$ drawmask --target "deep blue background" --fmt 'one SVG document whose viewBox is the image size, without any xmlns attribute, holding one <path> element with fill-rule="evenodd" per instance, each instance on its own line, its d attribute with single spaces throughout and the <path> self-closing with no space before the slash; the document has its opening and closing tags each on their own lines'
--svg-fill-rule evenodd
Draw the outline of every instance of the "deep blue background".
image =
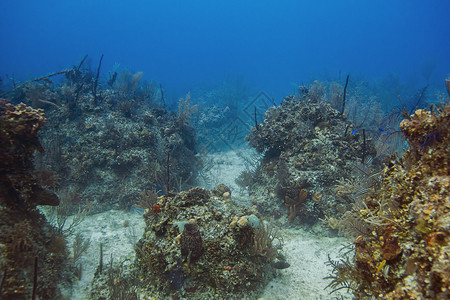
<svg viewBox="0 0 450 300">
<path fill-rule="evenodd" d="M 34 0 L 2 0 L 0 4 L 0 76 L 11 75 L 23 80 L 68 68 L 77 63 L 88 53 L 94 70 L 101 54 L 105 54 L 102 70 L 104 78 L 116 62 L 131 72 L 143 71 L 146 79 L 155 79 L 163 83 L 165 89 L 181 95 L 196 86 L 218 82 L 227 76 L 238 74 L 256 89 L 262 89 L 278 97 L 291 93 L 293 84 L 305 83 L 315 79 L 337 78 L 339 73 L 363 75 L 366 80 L 376 80 L 392 72 L 406 81 L 416 82 L 418 87 L 426 80 L 421 75 L 422 65 L 436 64 L 431 80 L 438 86 L 450 71 L 450 0 L 365 1 L 361 0 L 270 1 L 220 0 L 175 1 L 167 0 L 151 1 L 81 0 L 38 1 Z"/>
</svg>

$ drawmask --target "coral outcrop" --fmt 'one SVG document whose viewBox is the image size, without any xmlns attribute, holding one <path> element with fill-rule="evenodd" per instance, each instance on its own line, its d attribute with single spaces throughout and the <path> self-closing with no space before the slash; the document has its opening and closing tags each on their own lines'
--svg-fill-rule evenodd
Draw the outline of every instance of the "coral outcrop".
<svg viewBox="0 0 450 300">
<path fill-rule="evenodd" d="M 1 299 L 31 299 L 33 294 L 42 299 L 61 299 L 60 287 L 63 282 L 65 267 L 64 263 L 67 257 L 66 242 L 64 237 L 54 229 L 36 209 L 36 205 L 58 205 L 59 201 L 57 196 L 53 193 L 44 189 L 34 175 L 32 158 L 35 151 L 43 151 L 39 141 L 39 131 L 46 121 L 42 110 L 32 108 L 22 103 L 15 106 L 9 103 L 4 99 L 0 99 L 0 245 Z"/>
<path fill-rule="evenodd" d="M 271 227 L 260 219 L 256 210 L 252 208 L 237 207 L 221 197 L 211 197 L 210 192 L 199 187 L 173 196 L 160 196 L 157 201 L 161 208 L 160 213 L 148 209 L 144 215 L 147 226 L 146 232 L 136 246 L 137 265 L 145 281 L 151 283 L 144 288 L 153 296 L 180 298 L 179 297 L 211 299 L 225 299 L 247 297 L 252 294 L 256 295 L 260 287 L 274 276 L 274 268 L 272 264 L 278 255 L 277 249 L 279 245 L 276 234 Z"/>
<path fill-rule="evenodd" d="M 53 179 L 49 184 L 60 194 L 74 195 L 71 200 L 75 212 L 79 204 L 91 203 L 93 213 L 112 208 L 128 209 L 139 201 L 141 192 L 148 190 L 171 192 L 192 186 L 201 158 L 196 155 L 196 146 L 195 129 L 188 123 L 193 111 L 189 96 L 182 100 L 178 113 L 169 112 L 161 102 L 154 101 L 154 87 L 150 84 L 139 89 L 138 80 L 142 74 L 124 79 L 107 89 L 99 89 L 97 97 L 92 96 L 91 82 L 84 79 L 90 72 L 72 71 L 64 84 L 50 86 L 34 82 L 17 97 L 26 103 L 35 103 L 45 110 L 48 121 L 42 131 L 42 145 L 46 148 L 46 152 L 36 157 L 36 169 L 43 177 Z M 51 177 L 44 175 L 52 173 Z"/>
<path fill-rule="evenodd" d="M 33 165 L 32 160 L 34 151 L 39 151 L 44 152 L 39 140 L 38 132 L 44 124 L 46 120 L 41 109 L 36 110 L 22 103 L 15 106 L 9 103 L 4 103 L 1 108 L 0 125 L 0 174 L 1 178 L 0 182 L 2 191 L 2 200 L 10 206 L 22 209 L 31 209 L 38 205 L 58 205 L 59 201 L 55 194 L 49 192 L 42 188 L 33 176 Z"/>
<path fill-rule="evenodd" d="M 264 122 L 254 127 L 246 138 L 250 145 L 265 155 L 256 169 L 243 173 L 237 181 L 242 186 L 246 187 L 255 203 L 263 213 L 272 214 L 276 217 L 286 213 L 290 222 L 299 219 L 305 222 L 314 222 L 326 215 L 337 215 L 349 209 L 348 203 L 335 197 L 334 187 L 338 181 L 352 178 L 352 171 L 355 167 L 355 163 L 363 164 L 376 155 L 371 138 L 364 130 L 359 130 L 338 111 L 305 88 L 301 96 L 289 96 L 284 99 L 280 106 L 269 108 L 266 113 Z"/>
<path fill-rule="evenodd" d="M 342 263 L 335 266 L 335 283 L 339 282 L 352 288 L 356 297 L 360 299 L 372 296 L 385 299 L 448 299 L 450 295 L 450 162 L 450 104 L 432 106 L 428 109 L 420 109 L 403 121 L 400 126 L 406 137 L 410 147 L 402 157 L 393 157 L 382 173 L 383 180 L 379 189 L 364 199 L 365 209 L 360 210 L 357 217 L 368 229 L 355 239 L 355 256 L 352 263 Z"/>
</svg>

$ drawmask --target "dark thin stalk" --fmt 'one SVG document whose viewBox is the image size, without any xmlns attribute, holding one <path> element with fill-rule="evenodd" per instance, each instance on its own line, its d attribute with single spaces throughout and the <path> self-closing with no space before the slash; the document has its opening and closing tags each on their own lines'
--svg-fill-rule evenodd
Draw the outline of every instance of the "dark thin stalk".
<svg viewBox="0 0 450 300">
<path fill-rule="evenodd" d="M 166 171 L 167 179 L 166 190 L 166 194 L 169 195 L 170 191 L 170 152 L 169 150 L 167 154 Z"/>
<path fill-rule="evenodd" d="M 428 86 L 428 85 L 424 87 L 421 91 L 417 101 L 416 102 L 414 107 L 412 107 L 410 112 L 408 113 L 411 114 L 412 114 L 413 111 L 419 108 L 420 105 L 422 101 L 425 96 Z"/>
<path fill-rule="evenodd" d="M 343 101 L 341 111 L 341 115 L 343 115 L 345 109 L 346 95 L 347 88 L 349 80 L 349 74 L 348 74 L 346 79 L 345 88 L 344 86 Z"/>
<path fill-rule="evenodd" d="M 105 56 L 102 54 L 100 59 L 97 71 L 96 76 L 94 83 L 93 90 L 94 102 L 96 103 L 97 96 L 97 92 L 98 80 L 101 67 L 103 57 Z"/>
<path fill-rule="evenodd" d="M 257 131 L 259 129 L 257 121 L 257 114 L 256 105 L 254 108 L 254 115 L 255 127 Z"/>
<path fill-rule="evenodd" d="M 112 76 L 110 76 L 110 79 L 108 80 L 108 84 L 110 87 L 114 87 L 113 86 L 117 78 L 117 72 L 114 72 Z"/>
<path fill-rule="evenodd" d="M 37 285 L 37 281 L 38 263 L 38 257 L 35 257 L 34 266 L 34 272 L 33 285 L 32 296 L 32 300 L 34 300 L 36 299 Z"/>
<path fill-rule="evenodd" d="M 78 280 L 81 280 L 82 276 L 82 272 L 83 270 L 81 262 L 79 265 Z"/>
<path fill-rule="evenodd" d="M 273 104 L 275 105 L 273 106 L 277 106 L 275 101 L 273 97 L 271 99 Z"/>
<path fill-rule="evenodd" d="M 164 109 L 166 105 L 165 102 L 163 89 L 161 83 L 160 86 L 161 100 L 163 104 Z"/>
<path fill-rule="evenodd" d="M 347 124 L 346 129 L 345 127 L 344 137 L 347 135 L 349 127 L 350 127 L 350 124 Z"/>
<path fill-rule="evenodd" d="M 84 85 L 84 82 L 83 82 L 76 88 L 75 93 L 75 103 L 77 103 L 78 102 L 79 94 L 82 89 Z"/>
<path fill-rule="evenodd" d="M 100 242 L 100 253 L 99 266 L 98 271 L 100 275 L 102 273 L 103 263 L 103 246 Z"/>
<path fill-rule="evenodd" d="M 85 61 L 88 56 L 88 54 L 86 54 L 80 62 L 76 70 L 78 71 L 81 67 Z"/>
<path fill-rule="evenodd" d="M 398 94 L 398 98 L 400 103 L 402 106 L 401 115 L 409 120 L 411 120 L 410 114 L 409 113 L 402 101 L 400 95 L 401 94 Z"/>
</svg>

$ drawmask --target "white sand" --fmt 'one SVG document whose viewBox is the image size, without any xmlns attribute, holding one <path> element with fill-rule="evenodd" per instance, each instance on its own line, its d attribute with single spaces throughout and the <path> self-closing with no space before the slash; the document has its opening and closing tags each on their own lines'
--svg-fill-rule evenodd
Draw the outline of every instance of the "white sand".
<svg viewBox="0 0 450 300">
<path fill-rule="evenodd" d="M 329 275 L 331 270 L 325 263 L 328 259 L 328 253 L 333 260 L 337 257 L 339 249 L 349 241 L 342 238 L 323 237 L 313 232 L 308 232 L 302 229 L 290 229 L 282 231 L 285 242 L 283 249 L 287 260 L 291 265 L 289 268 L 279 271 L 279 276 L 272 280 L 265 289 L 264 293 L 259 299 L 268 299 L 331 299 L 336 296 L 343 295 L 345 300 L 353 298 L 344 291 L 335 292 L 333 295 L 329 295 L 330 289 L 323 290 L 331 281 L 322 279 Z"/>
<path fill-rule="evenodd" d="M 81 280 L 75 283 L 72 289 L 70 299 L 88 299 L 90 287 L 93 278 L 99 264 L 99 254 L 100 242 L 103 246 L 103 264 L 105 265 L 110 262 L 111 254 L 114 261 L 123 261 L 127 259 L 134 262 L 134 245 L 144 233 L 145 224 L 141 214 L 129 212 L 111 210 L 99 214 L 88 216 L 76 229 L 82 233 L 85 238 L 90 239 L 90 245 L 86 253 L 82 256 L 81 260 L 83 271 Z M 73 235 L 69 240 L 70 247 L 73 240 Z M 128 221 L 128 227 L 124 226 L 124 221 Z"/>
</svg>

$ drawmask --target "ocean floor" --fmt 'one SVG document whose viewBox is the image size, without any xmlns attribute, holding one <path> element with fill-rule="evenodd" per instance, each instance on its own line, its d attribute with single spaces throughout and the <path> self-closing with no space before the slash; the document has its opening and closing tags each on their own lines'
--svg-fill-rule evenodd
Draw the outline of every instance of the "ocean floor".
<svg viewBox="0 0 450 300">
<path fill-rule="evenodd" d="M 342 246 L 348 244 L 348 240 L 338 237 L 323 236 L 323 229 L 318 225 L 312 228 L 279 228 L 285 243 L 283 249 L 287 260 L 290 264 L 289 268 L 278 271 L 278 276 L 266 286 L 263 293 L 259 299 L 331 299 L 338 296 L 342 299 L 351 299 L 344 289 L 329 296 L 329 290 L 323 290 L 331 281 L 322 279 L 330 274 L 330 268 L 324 264 L 328 259 L 328 254 L 334 260 Z M 111 210 L 98 214 L 89 216 L 76 228 L 86 238 L 90 239 L 90 246 L 81 259 L 83 270 L 82 279 L 73 285 L 72 291 L 68 292 L 70 299 L 87 299 L 90 293 L 90 285 L 99 263 L 100 242 L 103 246 L 104 265 L 113 257 L 115 261 L 134 260 L 134 250 L 133 246 L 143 234 L 145 224 L 140 213 Z M 237 201 L 247 204 L 243 195 L 233 180 L 248 166 L 248 153 L 242 152 L 229 151 L 224 153 L 214 154 L 209 157 L 208 169 L 202 174 L 209 180 L 201 186 L 210 189 L 220 183 L 226 184 L 232 191 L 233 201 Z"/>
<path fill-rule="evenodd" d="M 271 299 L 275 300 L 280 299 L 334 299 L 352 299 L 352 295 L 343 290 L 338 291 L 330 295 L 331 289 L 324 290 L 331 281 L 322 279 L 329 275 L 331 270 L 325 263 L 328 259 L 328 254 L 332 259 L 336 259 L 342 246 L 348 244 L 348 240 L 336 237 L 326 237 L 320 236 L 320 227 L 317 227 L 318 234 L 313 232 L 316 230 L 306 231 L 302 229 L 289 229 L 281 231 L 285 242 L 283 250 L 291 267 L 279 271 L 279 275 L 270 282 L 265 289 L 263 294 L 259 299 L 267 300 Z"/>
<path fill-rule="evenodd" d="M 103 264 L 108 264 L 112 256 L 115 261 L 123 261 L 128 260 L 132 262 L 135 256 L 134 250 L 134 246 L 144 232 L 145 224 L 141 214 L 136 212 L 127 212 L 116 210 L 111 210 L 101 213 L 88 216 L 77 228 L 77 232 L 81 232 L 85 238 L 90 239 L 90 246 L 80 260 L 83 269 L 81 280 L 74 284 L 71 292 L 69 292 L 71 300 L 88 299 L 90 292 L 90 286 L 99 263 L 100 251 L 100 244 L 102 244 L 103 250 Z M 74 236 L 69 237 L 69 245 L 73 243 Z"/>
</svg>

